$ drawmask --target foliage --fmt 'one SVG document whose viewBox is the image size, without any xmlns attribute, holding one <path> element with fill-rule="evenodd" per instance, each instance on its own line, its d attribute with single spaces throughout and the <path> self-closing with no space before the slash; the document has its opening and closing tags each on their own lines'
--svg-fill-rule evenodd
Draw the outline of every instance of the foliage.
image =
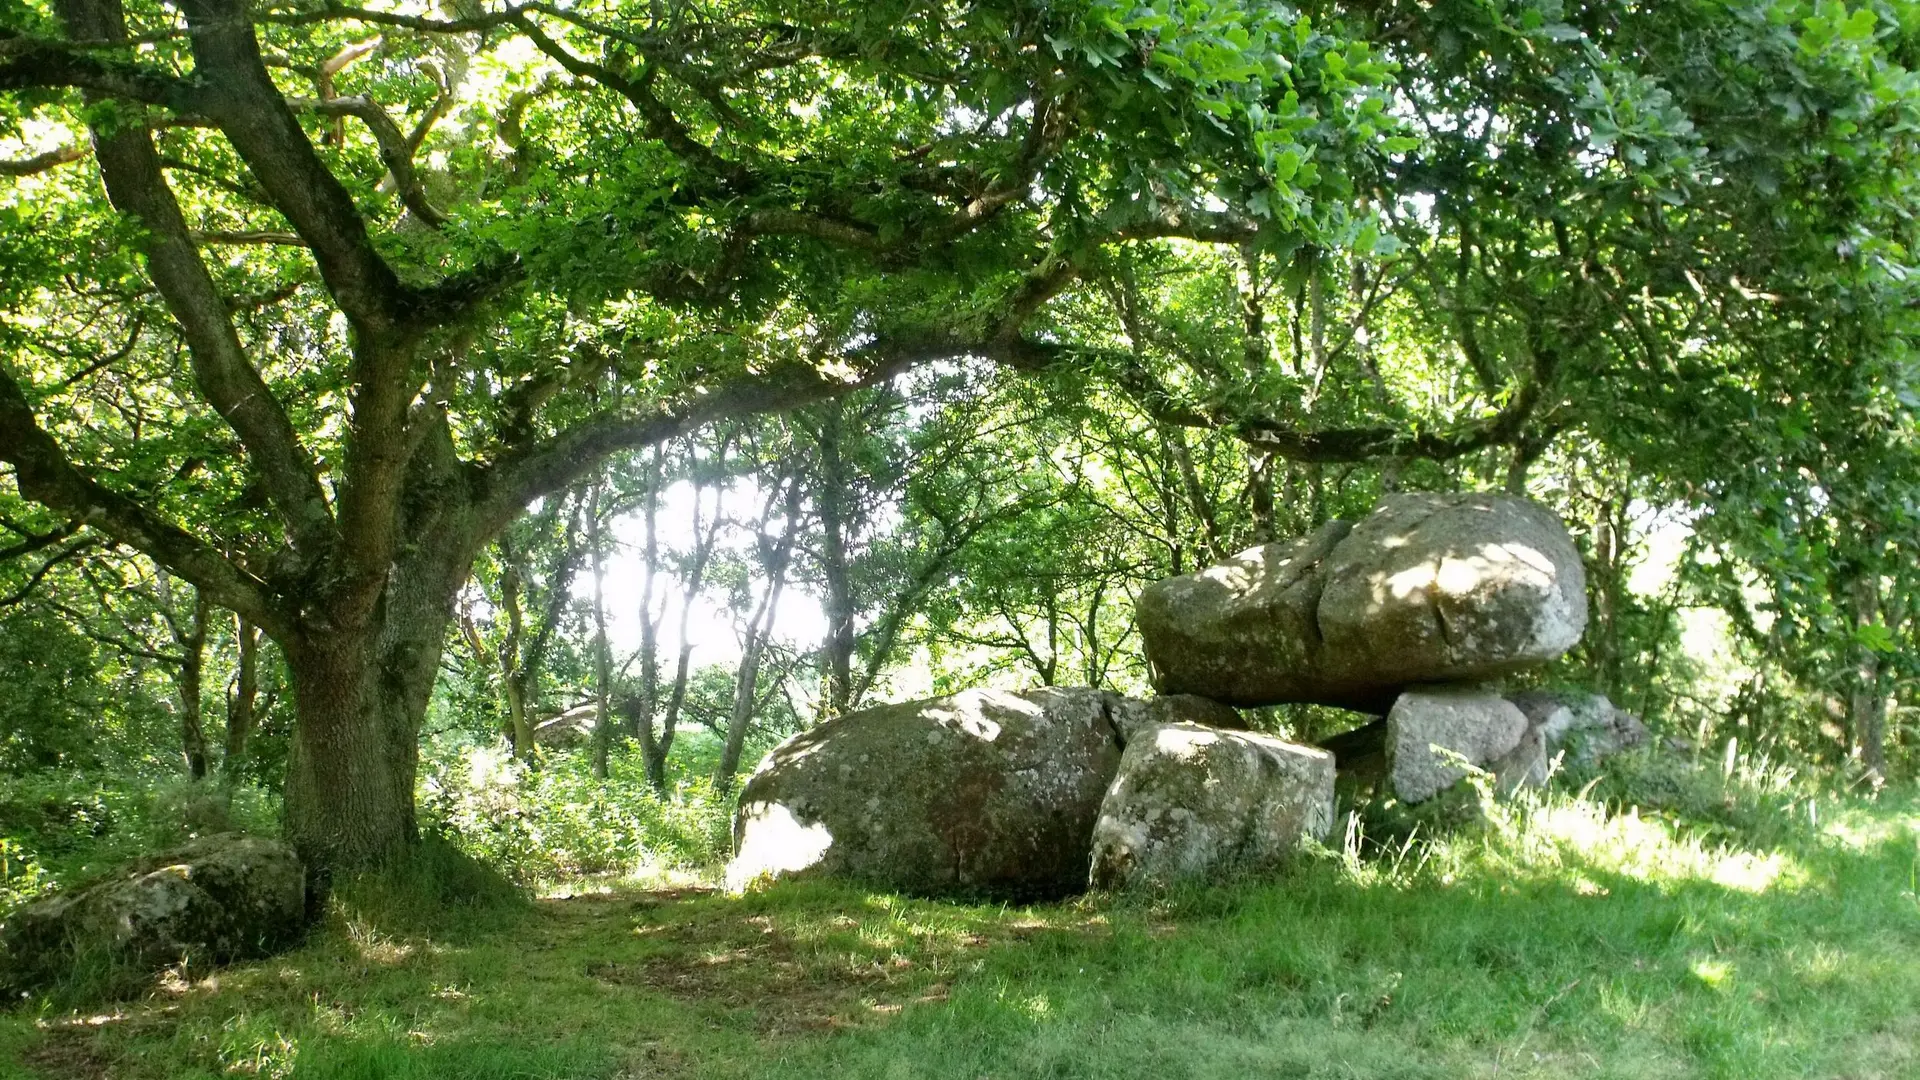
<svg viewBox="0 0 1920 1080">
<path fill-rule="evenodd" d="M 620 877 L 711 868 L 723 859 L 731 844 L 731 802 L 714 792 L 702 769 L 682 778 L 670 795 L 660 796 L 647 784 L 639 754 L 628 749 L 613 754 L 606 781 L 594 778 L 583 753 L 553 754 L 532 769 L 497 745 L 460 742 L 429 756 L 420 801 L 425 822 L 461 850 L 525 886 L 550 886 L 579 878 L 606 875 Z"/>
<path fill-rule="evenodd" d="M 0 912 L 54 888 L 78 883 L 139 856 L 150 854 L 198 835 L 237 830 L 271 835 L 277 828 L 278 803 L 273 793 L 253 786 L 213 787 L 164 772 L 145 776 L 128 772 L 103 773 L 69 770 L 0 777 L 0 838 L 6 875 L 0 881 Z"/>
</svg>

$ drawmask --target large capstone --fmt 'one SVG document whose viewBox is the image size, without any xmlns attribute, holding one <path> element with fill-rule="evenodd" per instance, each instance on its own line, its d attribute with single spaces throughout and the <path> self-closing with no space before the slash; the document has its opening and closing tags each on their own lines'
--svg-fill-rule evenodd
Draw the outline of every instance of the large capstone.
<svg viewBox="0 0 1920 1080">
<path fill-rule="evenodd" d="M 1386 720 L 1386 770 L 1394 795 L 1408 804 L 1425 801 L 1467 776 L 1470 768 L 1482 768 L 1501 763 L 1520 746 L 1529 729 L 1527 718 L 1516 706 L 1494 692 L 1467 687 L 1435 687 L 1405 692 L 1395 703 Z"/>
<path fill-rule="evenodd" d="M 1335 756 L 1324 750 L 1295 745 L 1260 733 L 1220 730 L 1193 723 L 1173 723 L 1138 732 L 1128 742 L 1118 773 L 1102 803 L 1092 842 L 1090 881 L 1095 888 L 1164 887 L 1187 881 L 1216 881 L 1237 874 L 1270 869 L 1288 858 L 1306 838 L 1323 839 L 1332 825 Z"/>
<path fill-rule="evenodd" d="M 1549 662 L 1578 642 L 1587 618 L 1583 565 L 1563 525 L 1550 511 L 1528 500 L 1501 494 L 1392 494 L 1356 525 L 1335 521 L 1301 539 L 1253 548 L 1206 570 L 1157 582 L 1142 591 L 1136 614 L 1157 689 L 1164 694 L 1194 694 L 1245 707 L 1305 701 L 1381 714 L 1410 685 L 1491 678 Z"/>
<path fill-rule="evenodd" d="M 1085 889 L 1089 843 L 1101 800 L 1120 763 L 1121 744 L 1110 714 L 1115 697 L 1099 690 L 1050 688 L 1016 693 L 987 690 L 869 709 L 829 720 L 776 746 L 744 786 L 735 823 L 736 855 L 728 869 L 728 883 L 737 889 L 762 879 L 804 874 L 842 877 L 915 894 L 1031 899 L 1062 897 Z"/>
<path fill-rule="evenodd" d="M 306 923 L 307 901 L 304 867 L 291 848 L 277 841 L 235 833 L 199 838 L 163 854 L 143 859 L 87 886 L 25 905 L 0 924 L 0 988 L 11 994 L 28 992 L 64 979 L 82 967 L 129 977 L 182 963 L 198 968 L 274 953 L 297 940 Z"/>
</svg>

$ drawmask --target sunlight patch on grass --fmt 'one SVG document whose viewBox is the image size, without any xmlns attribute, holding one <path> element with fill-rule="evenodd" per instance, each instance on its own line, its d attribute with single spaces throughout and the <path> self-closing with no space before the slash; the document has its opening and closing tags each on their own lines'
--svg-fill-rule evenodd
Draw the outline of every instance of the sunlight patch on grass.
<svg viewBox="0 0 1920 1080">
<path fill-rule="evenodd" d="M 1452 857 L 1436 860 L 1438 867 L 1459 876 L 1468 864 L 1484 860 L 1490 869 L 1533 877 L 1547 875 L 1564 879 L 1582 895 L 1605 895 L 1606 889 L 1592 875 L 1609 873 L 1641 883 L 1668 885 L 1699 881 L 1750 894 L 1804 887 L 1811 877 L 1795 856 L 1781 850 L 1749 851 L 1706 839 L 1693 829 L 1639 813 L 1637 806 L 1618 813 L 1599 803 L 1558 794 L 1526 795 L 1491 809 L 1488 835 L 1483 838 L 1451 838 L 1438 842 Z"/>
</svg>

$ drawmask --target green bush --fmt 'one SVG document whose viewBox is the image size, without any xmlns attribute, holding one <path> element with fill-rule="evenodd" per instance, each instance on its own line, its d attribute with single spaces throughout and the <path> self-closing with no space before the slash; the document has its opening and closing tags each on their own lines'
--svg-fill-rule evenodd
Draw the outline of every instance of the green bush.
<svg viewBox="0 0 1920 1080">
<path fill-rule="evenodd" d="M 606 781 L 592 777 L 586 753 L 563 752 L 545 755 L 537 768 L 514 760 L 501 745 L 464 745 L 431 753 L 422 774 L 420 801 L 424 821 L 465 852 L 489 863 L 519 885 L 536 886 L 584 876 L 634 873 L 647 869 L 694 871 L 711 868 L 725 858 L 730 846 L 731 799 L 718 794 L 705 778 L 681 779 L 668 797 L 660 797 L 647 785 L 639 753 L 623 747 L 612 754 Z"/>
<path fill-rule="evenodd" d="M 276 795 L 248 785 L 232 787 L 173 776 L 128 776 L 76 771 L 50 771 L 0 776 L 0 912 L 60 886 L 85 879 L 133 858 L 202 835 L 235 830 L 270 834 L 276 830 L 279 803 Z"/>
</svg>

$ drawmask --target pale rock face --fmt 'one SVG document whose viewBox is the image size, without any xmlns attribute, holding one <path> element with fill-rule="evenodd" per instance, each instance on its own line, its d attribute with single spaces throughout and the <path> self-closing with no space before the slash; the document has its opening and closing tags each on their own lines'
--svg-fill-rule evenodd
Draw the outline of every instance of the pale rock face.
<svg viewBox="0 0 1920 1080">
<path fill-rule="evenodd" d="M 1334 755 L 1253 732 L 1220 730 L 1193 723 L 1172 723 L 1137 732 L 1129 741 L 1117 775 L 1102 802 L 1092 841 L 1090 881 L 1094 888 L 1113 889 L 1168 886 L 1183 881 L 1206 881 L 1273 868 L 1294 852 L 1305 838 L 1324 839 L 1333 821 Z"/>
<path fill-rule="evenodd" d="M 1465 687 L 1434 687 L 1408 691 L 1400 696 L 1386 718 L 1386 772 L 1394 795 L 1409 805 L 1427 800 L 1465 777 L 1468 766 L 1485 767 L 1501 761 L 1519 748 L 1530 727 L 1526 716 L 1513 704 L 1493 692 Z M 1531 765 L 1522 759 L 1507 767 L 1524 771 Z"/>
<path fill-rule="evenodd" d="M 743 788 L 735 828 L 736 855 L 728 869 L 729 886 L 738 889 L 764 879 L 803 875 L 843 877 L 915 894 L 1038 899 L 1070 895 L 1085 887 L 1086 852 L 1102 797 L 1120 762 L 1121 744 L 1110 714 L 1116 697 L 1099 690 L 1051 688 L 1014 693 L 986 690 L 870 709 L 833 718 L 773 749 Z"/>
<path fill-rule="evenodd" d="M 1640 718 L 1617 707 L 1605 695 L 1577 692 L 1530 691 L 1513 695 L 1510 699 L 1527 717 L 1531 727 L 1538 730 L 1545 760 L 1563 757 L 1565 766 L 1588 769 L 1623 751 L 1645 745 L 1651 736 Z"/>
<path fill-rule="evenodd" d="M 1488 678 L 1549 662 L 1577 643 L 1587 620 L 1584 574 L 1577 552 L 1559 519 L 1535 502 L 1502 494 L 1415 494 L 1388 495 L 1374 512 L 1356 524 L 1334 522 L 1299 540 L 1251 549 L 1217 566 L 1150 585 L 1141 596 L 1136 614 L 1157 689 L 1166 694 L 1198 694 L 1243 707 L 1307 701 L 1380 713 L 1409 685 Z"/>
<path fill-rule="evenodd" d="M 31 903 L 13 912 L 0 927 L 0 986 L 19 993 L 58 979 L 84 952 L 134 973 L 153 972 L 185 960 L 198 966 L 269 954 L 296 941 L 306 924 L 307 902 L 304 866 L 286 844 L 260 837 L 230 834 L 200 838 L 166 853 L 137 862 L 93 884 Z"/>
</svg>

